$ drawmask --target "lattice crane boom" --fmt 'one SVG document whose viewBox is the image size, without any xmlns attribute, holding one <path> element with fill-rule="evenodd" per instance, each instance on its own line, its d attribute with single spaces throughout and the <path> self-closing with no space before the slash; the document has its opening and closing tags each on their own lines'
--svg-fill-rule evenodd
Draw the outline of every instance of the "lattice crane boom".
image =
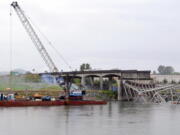
<svg viewBox="0 0 180 135">
<path fill-rule="evenodd" d="M 40 39 L 33 28 L 30 22 L 26 16 L 23 11 L 20 7 L 17 2 L 12 2 L 11 6 L 13 7 L 17 14 L 21 22 L 29 36 L 39 52 L 45 63 L 47 65 L 51 72 L 59 72 L 58 68 L 56 66 L 48 53 Z"/>
</svg>

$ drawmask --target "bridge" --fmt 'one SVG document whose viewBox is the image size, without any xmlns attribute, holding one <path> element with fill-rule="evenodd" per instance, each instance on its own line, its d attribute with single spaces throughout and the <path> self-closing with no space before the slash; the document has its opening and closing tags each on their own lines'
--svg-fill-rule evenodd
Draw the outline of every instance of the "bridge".
<svg viewBox="0 0 180 135">
<path fill-rule="evenodd" d="M 180 89 L 180 85 L 176 84 L 177 85 L 169 85 L 157 86 L 154 82 L 150 76 L 150 71 L 127 70 L 126 70 L 93 70 L 89 71 L 80 71 L 62 72 L 42 73 L 39 75 L 47 75 L 47 74 L 55 76 L 60 76 L 68 80 L 70 80 L 76 78 L 80 79 L 81 85 L 82 86 L 91 89 L 95 90 L 102 90 L 106 89 L 112 90 L 113 86 L 114 81 L 115 82 L 117 86 L 118 100 L 134 101 L 147 102 L 154 102 L 158 103 L 165 102 L 166 98 L 170 98 L 167 100 L 169 100 L 173 101 L 175 97 L 176 99 L 180 99 L 180 97 L 176 92 L 177 89 Z M 98 88 L 96 83 L 94 82 L 98 80 Z M 89 85 L 87 80 L 89 80 Z M 163 93 L 164 95 L 161 94 Z"/>
<path fill-rule="evenodd" d="M 114 80 L 116 82 L 117 86 L 118 96 L 118 100 L 120 100 L 122 99 L 121 95 L 122 87 L 122 82 L 125 80 L 136 80 L 148 82 L 152 81 L 152 80 L 150 76 L 150 71 L 146 71 L 130 70 L 90 70 L 88 71 L 80 71 L 62 72 L 43 73 L 39 74 L 42 75 L 47 74 L 55 76 L 59 76 L 70 79 L 76 78 L 80 79 L 81 83 L 81 86 L 85 87 L 89 86 L 89 88 L 94 89 L 101 89 L 99 90 L 107 89 L 112 90 L 113 86 L 112 85 Z M 98 80 L 99 82 L 99 86 L 95 85 L 95 81 Z M 87 80 L 89 80 L 89 84 L 88 85 Z"/>
</svg>

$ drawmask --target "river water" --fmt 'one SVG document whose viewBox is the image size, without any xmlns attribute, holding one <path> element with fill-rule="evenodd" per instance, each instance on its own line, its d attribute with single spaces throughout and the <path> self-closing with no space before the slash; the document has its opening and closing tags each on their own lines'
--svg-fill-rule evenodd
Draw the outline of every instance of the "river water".
<svg viewBox="0 0 180 135">
<path fill-rule="evenodd" d="M 171 135 L 180 135 L 180 105 L 162 104 L 139 104 L 116 102 L 110 102 L 106 105 L 74 106 L 45 107 L 31 107 L 19 108 L 15 107 L 11 108 L 0 108 L 0 135 Z"/>
</svg>

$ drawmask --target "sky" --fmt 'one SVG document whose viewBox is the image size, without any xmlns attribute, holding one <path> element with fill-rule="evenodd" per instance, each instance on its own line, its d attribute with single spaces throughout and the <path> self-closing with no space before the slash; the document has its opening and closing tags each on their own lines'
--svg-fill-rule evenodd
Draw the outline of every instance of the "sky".
<svg viewBox="0 0 180 135">
<path fill-rule="evenodd" d="M 58 68 L 65 71 L 70 70 L 68 66 L 56 52 L 59 51 L 64 58 L 74 70 L 79 68 L 82 63 L 90 63 L 93 69 L 118 69 L 127 70 L 131 69 L 144 70 L 156 70 L 159 65 L 173 66 L 176 71 L 180 71 L 180 37 L 179 39 L 180 31 L 180 1 L 178 0 L 19 0 L 18 2 L 20 6 L 33 23 L 36 31 L 40 37 L 42 42 Z M 49 70 L 27 34 L 20 21 L 13 9 L 10 9 L 11 0 L 0 0 L 0 16 L 1 20 L 0 27 L 0 71 L 8 71 L 12 69 L 19 68 L 32 71 L 34 68 L 36 72 L 42 72 L 46 70 Z M 47 37 L 54 47 L 56 51 L 51 47 L 41 33 Z M 12 12 L 12 16 L 10 18 L 10 12 Z"/>
</svg>

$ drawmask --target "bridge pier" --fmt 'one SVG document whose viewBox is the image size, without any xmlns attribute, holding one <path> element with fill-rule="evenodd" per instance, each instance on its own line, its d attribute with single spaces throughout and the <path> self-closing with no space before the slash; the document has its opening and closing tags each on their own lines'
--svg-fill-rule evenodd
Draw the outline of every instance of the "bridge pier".
<svg viewBox="0 0 180 135">
<path fill-rule="evenodd" d="M 100 86 L 100 90 L 103 90 L 103 77 L 101 75 L 99 78 Z"/>
<path fill-rule="evenodd" d="M 81 79 L 81 84 L 84 88 L 85 84 L 85 76 L 82 76 Z"/>
<path fill-rule="evenodd" d="M 91 88 L 94 88 L 94 77 L 90 77 L 89 80 L 90 78 L 90 84 Z"/>
<path fill-rule="evenodd" d="M 112 82 L 113 78 L 111 77 L 109 77 L 109 85 L 108 83 L 109 87 L 108 85 L 110 91 L 111 89 L 112 91 Z"/>
<path fill-rule="evenodd" d="M 117 99 L 120 100 L 122 100 L 121 91 L 122 93 L 121 89 L 122 91 L 121 86 L 122 85 L 121 82 L 122 82 L 121 79 L 118 78 L 116 81 L 117 81 L 117 97 L 118 95 Z"/>
</svg>

